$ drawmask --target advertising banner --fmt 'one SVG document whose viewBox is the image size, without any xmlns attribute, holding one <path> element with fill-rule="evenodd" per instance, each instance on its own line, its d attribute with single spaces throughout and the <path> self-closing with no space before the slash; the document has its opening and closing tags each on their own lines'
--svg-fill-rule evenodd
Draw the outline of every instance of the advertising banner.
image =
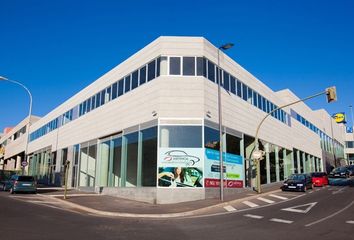
<svg viewBox="0 0 354 240">
<path fill-rule="evenodd" d="M 224 183 L 224 187 L 231 188 L 242 188 L 244 184 L 243 183 L 244 174 L 243 158 L 239 155 L 232 154 L 228 153 L 223 153 L 224 164 L 223 169 L 224 179 L 225 179 Z M 205 151 L 205 169 L 204 173 L 205 183 L 205 187 L 216 187 L 220 186 L 220 164 L 219 151 L 214 150 L 206 148 Z"/>
<path fill-rule="evenodd" d="M 159 148 L 158 171 L 158 187 L 203 187 L 203 148 Z"/>
</svg>

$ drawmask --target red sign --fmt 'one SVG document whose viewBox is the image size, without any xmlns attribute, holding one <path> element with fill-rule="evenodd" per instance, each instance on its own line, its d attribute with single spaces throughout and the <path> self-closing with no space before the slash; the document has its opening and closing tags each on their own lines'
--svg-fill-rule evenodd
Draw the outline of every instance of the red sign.
<svg viewBox="0 0 354 240">
<path fill-rule="evenodd" d="M 243 186 L 243 181 L 239 180 L 224 180 L 224 188 L 242 188 Z M 205 187 L 220 187 L 220 179 L 212 179 L 206 178 L 205 181 Z"/>
</svg>

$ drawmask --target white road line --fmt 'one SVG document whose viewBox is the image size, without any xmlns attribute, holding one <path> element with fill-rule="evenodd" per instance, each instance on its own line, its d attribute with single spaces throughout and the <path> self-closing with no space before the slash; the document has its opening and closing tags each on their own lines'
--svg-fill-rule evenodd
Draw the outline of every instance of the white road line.
<svg viewBox="0 0 354 240">
<path fill-rule="evenodd" d="M 316 192 L 321 190 L 322 189 L 317 189 L 315 190 Z"/>
<path fill-rule="evenodd" d="M 351 202 L 351 203 L 342 209 L 328 216 L 318 220 L 314 222 L 310 223 L 304 226 L 308 227 L 315 224 L 319 223 L 333 217 L 349 208 L 354 204 L 354 201 Z"/>
<path fill-rule="evenodd" d="M 55 202 L 46 201 L 34 200 L 29 200 L 25 202 L 35 203 L 48 204 L 52 204 L 57 205 L 61 203 Z"/>
<path fill-rule="evenodd" d="M 348 221 L 345 222 L 349 224 L 354 224 L 354 221 L 352 220 Z"/>
<path fill-rule="evenodd" d="M 314 192 L 312 191 L 307 192 L 310 194 Z"/>
<path fill-rule="evenodd" d="M 255 207 L 257 207 L 260 206 L 252 202 L 248 201 L 243 201 L 242 203 L 252 208 Z"/>
<path fill-rule="evenodd" d="M 281 219 L 273 218 L 269 220 L 273 222 L 284 223 L 289 224 L 293 223 L 293 221 Z"/>
<path fill-rule="evenodd" d="M 270 194 L 269 196 L 275 198 L 277 198 L 283 200 L 287 200 L 288 198 L 287 197 L 279 196 L 274 194 Z"/>
<path fill-rule="evenodd" d="M 224 208 L 225 210 L 230 212 L 238 210 L 233 207 L 229 205 L 226 206 L 224 206 Z"/>
<path fill-rule="evenodd" d="M 249 214 L 243 215 L 246 217 L 257 219 L 261 219 L 265 217 L 262 216 Z"/>
<path fill-rule="evenodd" d="M 270 204 L 275 202 L 275 201 L 260 197 L 256 199 L 258 199 L 259 200 L 267 203 L 271 203 Z"/>
</svg>

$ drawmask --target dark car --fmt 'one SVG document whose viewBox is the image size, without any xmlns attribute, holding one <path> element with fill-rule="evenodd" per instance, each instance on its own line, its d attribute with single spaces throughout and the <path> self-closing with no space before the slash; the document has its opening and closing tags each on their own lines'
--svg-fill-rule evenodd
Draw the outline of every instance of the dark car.
<svg viewBox="0 0 354 240">
<path fill-rule="evenodd" d="M 35 180 L 33 176 L 29 176 L 13 175 L 10 180 L 9 183 L 9 189 L 11 194 L 13 194 L 19 192 L 23 192 L 36 193 L 37 191 L 37 185 Z"/>
<path fill-rule="evenodd" d="M 328 177 L 326 172 L 315 172 L 311 174 L 312 178 L 312 182 L 314 186 L 320 186 L 322 187 L 329 184 Z"/>
<path fill-rule="evenodd" d="M 284 181 L 282 188 L 281 186 L 282 191 L 301 191 L 305 192 L 306 190 L 310 188 L 313 189 L 312 178 L 310 174 L 291 174 L 286 181 Z"/>
<path fill-rule="evenodd" d="M 10 182 L 11 176 L 18 174 L 19 171 L 7 170 L 0 170 L 0 190 L 6 191 L 10 189 Z"/>
<path fill-rule="evenodd" d="M 338 167 L 332 170 L 328 175 L 329 178 L 347 178 L 349 177 L 351 173 L 348 167 L 344 166 L 340 167 Z"/>
</svg>

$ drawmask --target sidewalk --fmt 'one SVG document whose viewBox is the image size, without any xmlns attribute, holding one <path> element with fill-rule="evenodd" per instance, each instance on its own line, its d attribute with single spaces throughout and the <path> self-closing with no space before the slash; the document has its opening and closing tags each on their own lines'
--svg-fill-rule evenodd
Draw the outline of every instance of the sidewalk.
<svg viewBox="0 0 354 240">
<path fill-rule="evenodd" d="M 170 217 L 189 216 L 204 212 L 210 209 L 222 206 L 226 206 L 229 202 L 242 201 L 259 195 L 255 191 L 247 189 L 243 192 L 232 195 L 234 196 L 225 197 L 224 203 L 217 199 L 209 199 L 187 202 L 172 204 L 160 204 L 160 205 L 141 202 L 103 195 L 75 190 L 69 190 L 67 194 L 67 199 L 64 201 L 64 190 L 59 188 L 51 191 L 51 188 L 46 189 L 39 189 L 39 195 L 53 199 L 71 208 L 99 215 L 110 216 L 133 217 Z M 262 194 L 266 194 L 270 192 L 279 191 L 280 184 L 272 184 L 272 185 L 262 187 Z"/>
</svg>

